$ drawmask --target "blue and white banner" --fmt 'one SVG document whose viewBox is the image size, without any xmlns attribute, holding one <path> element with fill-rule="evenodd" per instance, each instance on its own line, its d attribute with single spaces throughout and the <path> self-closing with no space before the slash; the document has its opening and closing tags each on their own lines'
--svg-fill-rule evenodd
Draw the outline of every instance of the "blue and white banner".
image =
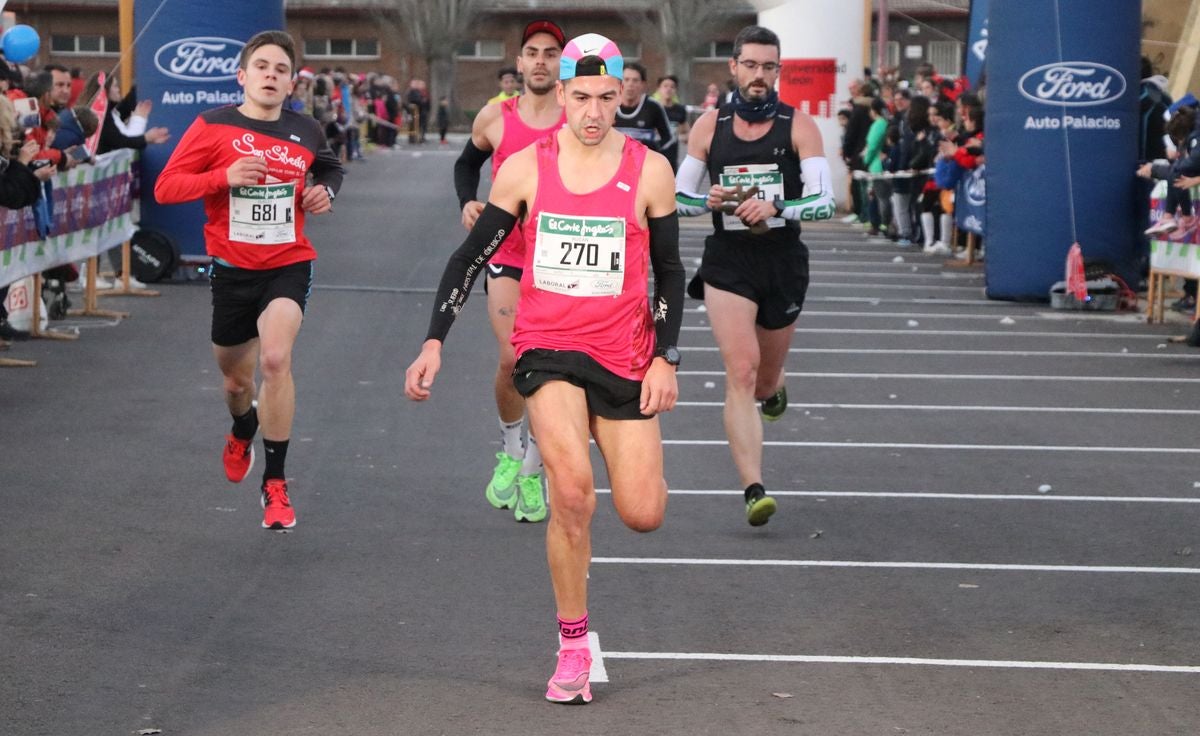
<svg viewBox="0 0 1200 736">
<path fill-rule="evenodd" d="M 989 34 L 988 19 L 988 10 L 989 0 L 971 0 L 970 7 L 969 33 L 966 54 L 965 72 L 972 90 L 978 89 L 985 67 Z"/>
<path fill-rule="evenodd" d="M 1047 299 L 1050 287 L 1062 277 L 1066 255 L 1073 242 L 1079 242 L 1085 259 L 1109 262 L 1128 283 L 1136 283 L 1138 239 L 1133 206 L 1135 178 L 1140 30 L 1140 2 L 1097 3 L 1092 0 L 1060 0 L 1034 3 L 1014 2 L 991 3 L 989 25 L 995 39 L 988 47 L 988 96 L 985 149 L 988 167 L 987 253 L 986 266 L 988 296 L 1006 299 Z"/>
<path fill-rule="evenodd" d="M 202 202 L 165 206 L 156 203 L 153 196 L 154 184 L 182 135 L 201 111 L 225 105 L 242 103 L 244 95 L 236 80 L 239 56 L 246 40 L 260 31 L 284 28 L 283 0 L 205 0 L 201 2 L 175 2 L 158 9 L 158 3 L 135 3 L 135 32 L 141 35 L 135 53 L 135 72 L 139 98 L 154 102 L 151 125 L 169 127 L 173 138 L 166 144 L 148 146 L 143 155 L 142 226 L 169 235 L 178 245 L 183 256 L 195 259 L 205 255 L 202 227 L 205 221 Z"/>
<path fill-rule="evenodd" d="M 964 173 L 960 179 L 955 191 L 954 211 L 956 224 L 959 230 L 973 233 L 982 237 L 986 235 L 987 205 L 986 182 L 986 165 L 982 165 Z"/>
</svg>

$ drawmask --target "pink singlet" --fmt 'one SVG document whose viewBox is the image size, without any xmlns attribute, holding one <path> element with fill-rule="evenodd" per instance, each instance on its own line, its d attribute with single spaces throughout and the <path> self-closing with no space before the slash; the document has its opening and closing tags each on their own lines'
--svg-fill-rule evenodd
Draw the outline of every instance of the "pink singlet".
<svg viewBox="0 0 1200 736">
<path fill-rule="evenodd" d="M 548 128 L 532 128 L 523 121 L 518 111 L 519 96 L 501 102 L 501 109 L 503 121 L 503 131 L 502 140 L 492 155 L 492 174 L 494 182 L 496 173 L 507 158 L 545 136 L 560 129 L 566 123 L 565 112 L 560 118 L 559 122 Z M 524 263 L 524 241 L 519 224 L 488 263 L 497 266 L 509 266 L 521 269 Z"/>
<path fill-rule="evenodd" d="M 638 183 L 647 147 L 626 137 L 620 165 L 614 177 L 600 188 L 584 194 L 574 194 L 565 188 L 558 170 L 558 135 L 537 141 L 538 175 L 537 191 L 523 228 L 525 257 L 520 297 L 512 340 L 518 358 L 531 348 L 585 352 L 612 373 L 630 380 L 642 380 L 654 355 L 654 328 L 648 301 L 649 233 L 640 224 L 636 207 Z"/>
</svg>

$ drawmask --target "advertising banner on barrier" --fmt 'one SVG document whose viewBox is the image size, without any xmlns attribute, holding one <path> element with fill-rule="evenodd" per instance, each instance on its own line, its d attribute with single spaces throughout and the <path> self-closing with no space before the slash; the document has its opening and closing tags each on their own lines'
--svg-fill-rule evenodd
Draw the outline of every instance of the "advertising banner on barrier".
<svg viewBox="0 0 1200 736">
<path fill-rule="evenodd" d="M 0 285 L 4 285 L 54 266 L 87 259 L 119 245 L 131 237 L 136 228 L 137 208 L 132 195 L 134 150 L 122 149 L 97 157 L 94 165 L 81 165 L 67 172 L 57 174 L 53 180 L 53 222 L 49 237 L 39 239 L 32 209 L 9 210 L 0 208 Z"/>
<path fill-rule="evenodd" d="M 966 55 L 965 72 L 972 90 L 978 89 L 985 69 L 989 33 L 988 20 L 988 0 L 971 0 L 970 7 L 969 33 L 967 46 L 965 50 Z"/>
<path fill-rule="evenodd" d="M 1130 284 L 1137 282 L 1137 250 L 1140 238 L 1134 219 L 1140 17 L 1140 3 L 1097 3 L 1090 0 L 1058 0 L 1054 3 L 991 2 L 989 16 L 987 131 L 988 195 L 987 294 L 998 299 L 1046 300 L 1051 286 L 1060 279 L 1067 252 L 1074 242 L 1080 242 L 1085 260 L 1108 262 Z"/>
<path fill-rule="evenodd" d="M 167 144 L 147 147 L 143 160 L 142 227 L 163 233 L 176 242 L 183 257 L 201 258 L 205 252 L 202 230 L 205 219 L 201 202 L 161 207 L 154 201 L 153 190 L 157 178 L 181 137 L 200 112 L 220 106 L 241 104 L 244 95 L 236 80 L 239 57 L 246 40 L 260 31 L 284 28 L 283 0 L 206 0 L 202 2 L 172 3 L 160 8 L 158 3 L 135 3 L 135 32 L 142 34 L 135 52 L 135 72 L 139 97 L 154 102 L 152 125 L 169 127 L 173 136 Z"/>
<path fill-rule="evenodd" d="M 982 165 L 961 175 L 955 191 L 955 219 L 957 227 L 961 230 L 985 237 L 987 214 L 986 175 L 986 166 Z"/>
</svg>

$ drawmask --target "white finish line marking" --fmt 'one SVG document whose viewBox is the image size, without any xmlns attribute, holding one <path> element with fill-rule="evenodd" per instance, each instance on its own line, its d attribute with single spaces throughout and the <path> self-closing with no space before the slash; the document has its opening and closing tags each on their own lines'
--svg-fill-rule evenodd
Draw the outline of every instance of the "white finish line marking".
<svg viewBox="0 0 1200 736">
<path fill-rule="evenodd" d="M 648 660 L 762 662 L 786 663 L 874 665 L 899 665 L 955 667 L 1068 670 L 1192 674 L 1200 674 L 1200 666 L 1137 664 L 1003 660 L 938 659 L 934 658 L 796 655 L 701 653 L 657 652 L 627 652 L 609 651 L 604 654 L 611 659 Z"/>
<path fill-rule="evenodd" d="M 1078 381 L 1083 382 L 1168 383 L 1200 383 L 1200 378 L 1187 378 L 1144 376 L 1077 376 L 1043 375 L 981 374 L 911 373 L 859 373 L 837 372 L 797 372 L 787 371 L 786 377 L 809 378 L 894 379 L 935 380 L 1043 381 L 1066 382 Z M 724 377 L 725 371 L 678 371 L 677 376 Z"/>
<path fill-rule="evenodd" d="M 591 683 L 605 683 L 609 682 L 603 658 L 604 654 L 601 649 L 597 632 L 589 631 L 588 635 L 589 649 L 592 657 L 592 661 L 589 678 Z"/>
<path fill-rule="evenodd" d="M 1085 351 L 990 350 L 909 349 L 842 348 L 789 348 L 789 354 L 828 355 L 884 355 L 888 356 L 903 355 L 917 356 L 992 357 L 1043 357 L 1066 358 L 1129 358 L 1158 360 L 1162 359 L 1187 361 L 1192 360 L 1200 360 L 1200 355 L 1164 352 L 1148 353 Z M 720 348 L 713 346 L 690 347 L 678 347 L 681 352 L 718 353 Z"/>
<path fill-rule="evenodd" d="M 936 449 L 1051 452 L 1083 452 L 1171 454 L 1200 454 L 1200 448 L 1140 447 L 1031 445 L 940 443 L 839 442 L 801 441 L 763 441 L 763 447 L 812 447 L 835 448 L 903 449 Z M 728 440 L 663 440 L 662 445 L 687 446 L 723 446 L 728 444 Z"/>
<path fill-rule="evenodd" d="M 1040 572 L 1128 573 L 1139 574 L 1176 574 L 1195 575 L 1200 574 L 1200 568 L 1127 566 L 1048 565 L 1028 564 L 973 563 L 959 563 L 883 561 L 751 559 L 705 558 L 648 558 L 626 557 L 592 557 L 593 564 L 716 566 L 765 567 L 853 568 L 914 569 L 998 571 Z"/>
<path fill-rule="evenodd" d="M 1060 406 L 1056 407 L 1038 406 L 948 405 L 886 404 L 795 403 L 789 403 L 789 407 L 807 409 L 863 410 L 943 411 L 1045 413 L 1142 414 L 1191 416 L 1200 414 L 1200 410 L 1178 409 L 1078 407 Z M 723 408 L 724 401 L 697 402 L 678 401 L 675 407 L 712 407 Z"/>
<path fill-rule="evenodd" d="M 915 492 L 863 491 L 824 492 L 818 491 L 788 491 L 772 490 L 769 495 L 782 497 L 841 498 L 887 498 L 943 500 L 1026 501 L 1119 503 L 1200 504 L 1200 497 L 1093 496 L 1040 494 L 1002 494 Z M 718 489 L 669 489 L 669 495 L 682 496 L 743 496 L 743 491 Z M 596 488 L 596 494 L 611 494 L 611 489 Z"/>
<path fill-rule="evenodd" d="M 927 335 L 969 337 L 1022 337 L 1068 339 L 1072 338 L 1105 339 L 1155 340 L 1163 343 L 1167 338 L 1161 335 L 1126 333 L 1085 333 L 1063 332 L 993 330 L 951 330 L 893 329 L 813 328 L 797 327 L 794 332 L 810 334 L 861 335 Z M 709 326 L 688 326 L 680 328 L 685 331 L 712 331 Z"/>
</svg>

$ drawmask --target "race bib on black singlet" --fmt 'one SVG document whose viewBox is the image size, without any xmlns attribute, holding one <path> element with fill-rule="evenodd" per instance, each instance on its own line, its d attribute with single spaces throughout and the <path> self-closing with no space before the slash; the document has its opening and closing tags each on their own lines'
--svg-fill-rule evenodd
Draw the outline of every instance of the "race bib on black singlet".
<svg viewBox="0 0 1200 736">
<path fill-rule="evenodd" d="M 238 186 L 230 188 L 229 211 L 229 240 L 261 245 L 276 245 L 296 242 L 295 211 L 295 196 L 296 186 L 294 182 L 277 183 L 251 186 Z"/>
<path fill-rule="evenodd" d="M 720 186 L 734 188 L 740 185 L 744 191 L 755 185 L 759 188 L 757 198 L 770 202 L 784 198 L 783 176 L 776 164 L 759 164 L 761 165 L 726 166 L 720 177 Z M 750 229 L 737 217 L 730 214 L 722 214 L 723 228 L 728 231 Z M 772 217 L 765 220 L 769 228 L 785 227 L 786 221 L 780 217 Z"/>
<path fill-rule="evenodd" d="M 533 263 L 533 284 L 539 289 L 569 296 L 585 297 L 600 296 L 619 296 L 622 291 L 625 265 L 626 225 L 624 218 L 586 217 L 554 214 L 543 212 L 538 216 Z"/>
</svg>

